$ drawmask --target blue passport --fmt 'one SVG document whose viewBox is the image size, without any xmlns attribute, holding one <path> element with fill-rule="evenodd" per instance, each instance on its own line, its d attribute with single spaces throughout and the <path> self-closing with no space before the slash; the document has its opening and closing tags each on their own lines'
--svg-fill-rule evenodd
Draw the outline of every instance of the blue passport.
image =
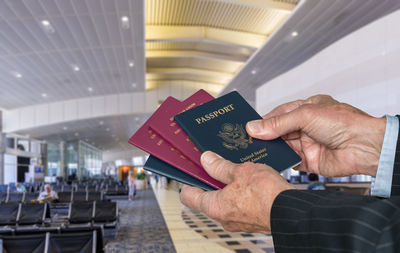
<svg viewBox="0 0 400 253">
<path fill-rule="evenodd" d="M 144 169 L 150 171 L 159 175 L 164 176 L 182 183 L 185 184 L 193 186 L 198 187 L 204 190 L 214 190 L 216 189 L 199 180 L 182 171 L 167 163 L 159 159 L 154 156 L 150 155 L 146 162 L 144 166 L 143 165 Z"/>
<path fill-rule="evenodd" d="M 175 120 L 182 128 L 201 151 L 204 152 L 210 150 L 235 163 L 253 162 L 267 164 L 279 172 L 297 165 L 301 162 L 301 158 L 280 138 L 268 141 L 250 137 L 246 131 L 246 123 L 253 120 L 263 119 L 247 102 L 236 90 L 216 99 L 194 108 L 179 114 L 174 117 Z"/>
</svg>

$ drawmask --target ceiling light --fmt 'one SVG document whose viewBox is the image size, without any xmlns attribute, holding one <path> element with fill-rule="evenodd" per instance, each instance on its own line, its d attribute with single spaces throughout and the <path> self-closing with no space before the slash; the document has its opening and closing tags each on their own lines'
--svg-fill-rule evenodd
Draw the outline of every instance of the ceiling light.
<svg viewBox="0 0 400 253">
<path fill-rule="evenodd" d="M 47 94 L 45 93 L 43 93 L 40 95 L 44 98 L 48 97 L 47 96 Z"/>
<path fill-rule="evenodd" d="M 122 16 L 121 19 L 121 25 L 122 29 L 129 29 L 130 25 L 129 24 L 129 17 L 127 16 Z"/>
<path fill-rule="evenodd" d="M 110 131 L 109 127 L 108 129 L 107 127 L 106 131 Z"/>
<path fill-rule="evenodd" d="M 93 88 L 92 87 L 88 87 L 88 91 L 91 92 L 93 92 Z"/>
<path fill-rule="evenodd" d="M 99 124 L 102 125 L 104 124 L 104 121 L 100 121 Z"/>
<path fill-rule="evenodd" d="M 63 130 L 67 130 L 69 128 L 65 126 L 64 125 Z"/>
<path fill-rule="evenodd" d="M 138 121 L 139 121 L 139 117 L 135 117 L 135 120 Z"/>
<path fill-rule="evenodd" d="M 298 36 L 298 32 L 297 31 L 293 31 L 291 34 L 292 37 L 294 37 Z"/>
<path fill-rule="evenodd" d="M 257 70 L 253 69 L 251 72 L 251 74 L 255 75 L 257 72 Z"/>
<path fill-rule="evenodd" d="M 129 67 L 131 67 L 131 68 L 135 66 L 133 65 L 135 65 L 133 60 L 130 60 L 128 63 Z"/>
<path fill-rule="evenodd" d="M 136 83 L 132 83 L 132 87 L 135 88 L 137 87 L 137 84 Z"/>
<path fill-rule="evenodd" d="M 15 77 L 20 79 L 21 77 L 22 79 L 22 74 L 18 73 L 19 72 L 14 72 Z"/>
<path fill-rule="evenodd" d="M 41 23 L 41 25 L 45 32 L 50 33 L 54 33 L 55 31 L 54 27 L 51 24 L 48 20 L 42 20 Z"/>
<path fill-rule="evenodd" d="M 72 69 L 76 72 L 80 71 L 80 67 L 76 64 L 71 64 Z"/>
<path fill-rule="evenodd" d="M 73 135 L 78 136 L 79 136 L 79 133 L 76 133 Z"/>
</svg>

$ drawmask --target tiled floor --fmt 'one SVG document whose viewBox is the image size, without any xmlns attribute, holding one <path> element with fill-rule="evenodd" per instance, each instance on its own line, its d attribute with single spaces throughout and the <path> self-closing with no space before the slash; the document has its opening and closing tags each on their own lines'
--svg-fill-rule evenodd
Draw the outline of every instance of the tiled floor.
<svg viewBox="0 0 400 253">
<path fill-rule="evenodd" d="M 167 187 L 163 184 L 153 182 L 153 188 L 173 242 L 178 253 L 202 253 L 209 252 L 216 253 L 221 252 L 254 253 L 274 253 L 272 237 L 262 234 L 232 233 L 225 231 L 220 224 L 204 215 L 188 208 L 182 205 L 179 200 L 178 187 L 173 184 Z"/>
</svg>

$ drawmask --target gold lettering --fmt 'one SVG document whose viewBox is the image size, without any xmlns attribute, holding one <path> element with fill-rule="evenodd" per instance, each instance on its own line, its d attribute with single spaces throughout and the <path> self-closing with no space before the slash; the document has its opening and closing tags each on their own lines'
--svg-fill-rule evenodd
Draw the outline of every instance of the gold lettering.
<svg viewBox="0 0 400 253">
<path fill-rule="evenodd" d="M 228 112 L 235 110 L 233 104 L 229 104 L 231 105 L 228 105 L 215 111 L 211 112 L 200 117 L 195 119 L 195 121 L 198 123 L 196 124 L 201 124 L 206 122 L 210 120 L 218 117 L 227 113 Z"/>
</svg>

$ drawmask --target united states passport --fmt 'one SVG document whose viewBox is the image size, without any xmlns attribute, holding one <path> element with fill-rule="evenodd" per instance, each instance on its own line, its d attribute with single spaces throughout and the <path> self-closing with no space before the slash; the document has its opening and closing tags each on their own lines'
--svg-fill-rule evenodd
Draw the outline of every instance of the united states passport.
<svg viewBox="0 0 400 253">
<path fill-rule="evenodd" d="M 268 141 L 250 137 L 247 133 L 245 128 L 247 122 L 254 120 L 263 119 L 246 101 L 238 92 L 234 91 L 197 107 L 176 115 L 174 119 L 182 128 L 196 145 L 202 152 L 209 150 L 218 154 L 226 159 L 236 163 L 250 162 L 267 164 L 279 172 L 297 165 L 301 162 L 301 158 L 280 138 Z"/>
</svg>

